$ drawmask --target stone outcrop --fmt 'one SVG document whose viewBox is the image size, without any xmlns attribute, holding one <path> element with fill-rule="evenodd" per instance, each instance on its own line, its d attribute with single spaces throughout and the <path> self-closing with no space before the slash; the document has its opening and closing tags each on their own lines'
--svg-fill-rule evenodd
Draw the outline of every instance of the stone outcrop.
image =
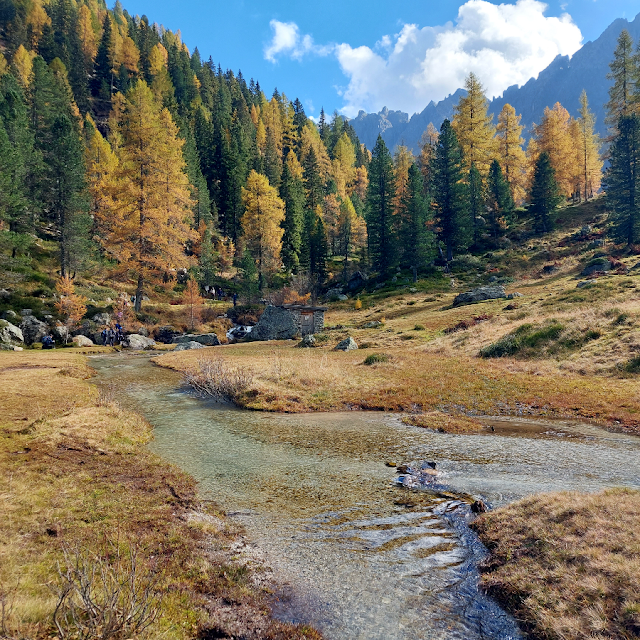
<svg viewBox="0 0 640 640">
<path fill-rule="evenodd" d="M 303 337 L 303 338 L 300 343 L 298 343 L 297 347 L 302 348 L 311 348 L 315 347 L 317 343 L 315 337 L 311 334 L 308 335 Z"/>
<path fill-rule="evenodd" d="M 198 342 L 192 341 L 188 342 L 184 342 L 180 343 L 175 347 L 174 352 L 189 350 L 193 350 L 206 348 Z"/>
<path fill-rule="evenodd" d="M 292 339 L 298 336 L 300 332 L 294 317 L 288 310 L 279 307 L 271 306 L 267 306 L 259 321 L 250 334 L 252 339 L 260 341 L 271 340 L 283 340 Z"/>
<path fill-rule="evenodd" d="M 164 344 L 172 344 L 175 336 L 179 335 L 179 333 L 173 326 L 169 325 L 164 326 L 160 327 L 155 331 L 156 340 Z"/>
<path fill-rule="evenodd" d="M 0 343 L 8 345 L 12 345 L 16 346 L 21 345 L 24 341 L 24 337 L 20 328 L 5 320 L 0 320 Z"/>
<path fill-rule="evenodd" d="M 345 351 L 356 350 L 358 349 L 358 345 L 352 337 L 349 337 L 339 343 L 334 349 L 336 351 Z"/>
<path fill-rule="evenodd" d="M 140 350 L 149 349 L 155 346 L 155 341 L 150 338 L 145 337 L 138 334 L 132 334 L 127 336 L 125 341 L 122 347 L 136 350 Z"/>
<path fill-rule="evenodd" d="M 503 286 L 495 285 L 497 286 L 487 286 L 481 287 L 465 292 L 459 294 L 453 301 L 453 307 L 487 300 L 502 299 L 508 297 Z"/>
<path fill-rule="evenodd" d="M 183 344 L 191 342 L 196 342 L 204 346 L 218 346 L 221 344 L 216 334 L 214 333 L 210 333 L 208 334 L 190 334 L 175 336 L 172 340 L 172 344 Z"/>
<path fill-rule="evenodd" d="M 75 347 L 91 347 L 95 346 L 93 341 L 89 338 L 83 335 L 77 335 L 72 338 L 72 342 Z"/>
<path fill-rule="evenodd" d="M 585 267 L 581 273 L 582 276 L 587 276 L 592 275 L 599 272 L 607 272 L 612 269 L 612 265 L 610 261 L 606 259 L 597 259 L 592 261 Z"/>
<path fill-rule="evenodd" d="M 23 319 L 20 325 L 24 340 L 24 343 L 29 346 L 40 341 L 43 337 L 49 333 L 49 328 L 47 324 L 39 320 L 34 316 L 29 314 L 25 315 L 23 309 Z"/>
</svg>

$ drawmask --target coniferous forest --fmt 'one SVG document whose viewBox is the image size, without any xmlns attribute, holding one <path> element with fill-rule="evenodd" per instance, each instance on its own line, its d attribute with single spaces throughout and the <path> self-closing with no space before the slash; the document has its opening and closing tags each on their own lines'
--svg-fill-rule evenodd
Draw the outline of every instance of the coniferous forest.
<svg viewBox="0 0 640 640">
<path fill-rule="evenodd" d="M 102 0 L 2 0 L 0 7 L 0 240 L 4 253 L 14 258 L 28 253 L 35 234 L 45 234 L 59 243 L 59 275 L 72 277 L 92 265 L 135 287 L 138 312 L 146 288 L 171 282 L 186 268 L 202 286 L 224 286 L 251 299 L 294 282 L 300 292 L 318 294 L 330 283 L 340 283 L 360 269 L 385 279 L 401 270 L 421 274 L 460 255 L 497 246 L 519 216 L 532 215 L 539 234 L 552 230 L 559 203 L 592 199 L 601 189 L 603 161 L 586 92 L 574 118 L 559 103 L 547 110 L 525 146 L 519 115 L 507 104 L 494 124 L 480 80 L 472 72 L 451 122 L 426 129 L 418 158 L 402 145 L 392 153 L 380 138 L 371 153 L 361 144 L 349 122 L 336 113 L 328 119 L 323 110 L 317 124 L 307 117 L 301 102 L 275 90 L 266 93 L 259 83 L 190 51 L 179 35 L 128 12 L 118 3 L 110 11 Z M 612 64 L 610 167 L 607 184 L 614 212 L 612 234 L 629 245 L 637 243 L 640 225 L 635 206 L 636 177 L 629 178 L 627 168 L 635 162 L 638 132 L 637 93 L 628 77 L 639 75 L 630 37 L 624 32 Z"/>
</svg>

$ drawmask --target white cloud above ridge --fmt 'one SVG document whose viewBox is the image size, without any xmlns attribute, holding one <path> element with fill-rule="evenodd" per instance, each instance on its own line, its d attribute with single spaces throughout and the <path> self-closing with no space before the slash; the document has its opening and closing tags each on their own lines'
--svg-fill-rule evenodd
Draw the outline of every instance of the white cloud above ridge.
<svg viewBox="0 0 640 640">
<path fill-rule="evenodd" d="M 514 3 L 496 5 L 484 0 L 468 0 L 459 10 L 456 22 L 434 27 L 405 24 L 397 35 L 383 36 L 373 49 L 367 46 L 352 47 L 349 43 L 316 46 L 311 36 L 303 35 L 296 24 L 272 21 L 273 39 L 265 49 L 265 59 L 275 62 L 280 55 L 300 60 L 306 55 L 334 55 L 349 82 L 339 93 L 344 99 L 343 113 L 352 118 L 361 109 L 371 112 L 380 110 L 384 106 L 412 113 L 422 111 L 431 100 L 439 101 L 464 85 L 464 79 L 472 71 L 481 79 L 489 97 L 500 95 L 508 87 L 515 84 L 522 85 L 549 65 L 557 55 L 572 55 L 582 46 L 582 34 L 568 14 L 557 17 L 545 17 L 547 5 L 539 0 L 518 0 Z"/>
</svg>

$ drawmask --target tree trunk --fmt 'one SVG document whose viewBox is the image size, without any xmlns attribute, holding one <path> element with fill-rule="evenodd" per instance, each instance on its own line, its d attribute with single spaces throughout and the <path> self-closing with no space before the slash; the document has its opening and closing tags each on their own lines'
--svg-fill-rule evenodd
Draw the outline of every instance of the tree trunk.
<svg viewBox="0 0 640 640">
<path fill-rule="evenodd" d="M 139 274 L 135 298 L 134 309 L 137 314 L 141 311 L 141 307 L 143 292 L 143 286 L 144 282 L 143 275 Z"/>
</svg>

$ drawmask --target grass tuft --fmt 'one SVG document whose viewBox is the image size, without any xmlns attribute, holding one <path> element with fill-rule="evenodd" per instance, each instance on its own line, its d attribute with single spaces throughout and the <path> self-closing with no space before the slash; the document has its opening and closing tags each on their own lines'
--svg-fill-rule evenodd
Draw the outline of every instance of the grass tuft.
<svg viewBox="0 0 640 640">
<path fill-rule="evenodd" d="M 372 353 L 366 357 L 363 363 L 365 365 L 371 365 L 388 362 L 390 360 L 390 356 L 388 354 L 380 353 Z"/>
</svg>

